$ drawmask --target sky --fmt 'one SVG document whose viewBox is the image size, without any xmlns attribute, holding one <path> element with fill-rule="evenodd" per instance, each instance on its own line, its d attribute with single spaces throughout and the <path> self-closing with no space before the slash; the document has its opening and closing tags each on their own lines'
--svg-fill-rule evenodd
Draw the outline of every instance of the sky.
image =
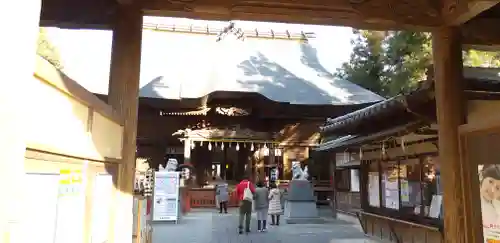
<svg viewBox="0 0 500 243">
<path fill-rule="evenodd" d="M 50 40 L 59 50 L 65 73 L 72 78 L 77 80 L 80 78 L 99 80 L 109 75 L 112 31 L 92 30 L 75 30 L 52 28 L 48 28 L 48 35 Z M 322 61 L 322 65 L 332 73 L 344 62 L 348 60 L 352 49 L 350 42 L 352 35 L 351 28 L 330 26 L 306 25 L 274 23 L 239 21 L 234 21 L 237 27 L 244 29 L 272 29 L 275 31 L 296 31 L 313 32 L 317 35 L 314 41 L 314 45 L 318 50 L 318 54 Z M 145 17 L 144 23 L 160 23 L 180 25 L 204 25 L 225 27 L 229 23 L 225 22 L 193 20 L 189 19 L 158 17 Z M 91 73 L 87 70 L 93 70 Z"/>
</svg>

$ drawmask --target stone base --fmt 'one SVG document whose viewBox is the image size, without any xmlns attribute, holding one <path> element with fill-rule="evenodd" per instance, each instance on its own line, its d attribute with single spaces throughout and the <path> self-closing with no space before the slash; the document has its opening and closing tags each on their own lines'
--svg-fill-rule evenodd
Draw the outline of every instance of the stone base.
<svg viewBox="0 0 500 243">
<path fill-rule="evenodd" d="M 320 224 L 326 222 L 320 218 L 318 212 L 315 201 L 292 201 L 288 200 L 285 204 L 285 208 L 284 217 L 286 223 L 291 224 Z"/>
</svg>

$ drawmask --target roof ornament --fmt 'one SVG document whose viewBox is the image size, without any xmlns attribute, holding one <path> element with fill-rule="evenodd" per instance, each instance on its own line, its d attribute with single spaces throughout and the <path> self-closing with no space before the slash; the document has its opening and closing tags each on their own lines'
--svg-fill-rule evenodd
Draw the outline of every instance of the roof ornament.
<svg viewBox="0 0 500 243">
<path fill-rule="evenodd" d="M 240 28 L 236 28 L 234 22 L 230 22 L 228 26 L 223 29 L 217 36 L 216 42 L 218 42 L 225 38 L 229 33 L 231 33 L 237 37 L 237 40 L 242 40 L 243 42 L 245 38 L 244 33 L 244 31 Z"/>
</svg>

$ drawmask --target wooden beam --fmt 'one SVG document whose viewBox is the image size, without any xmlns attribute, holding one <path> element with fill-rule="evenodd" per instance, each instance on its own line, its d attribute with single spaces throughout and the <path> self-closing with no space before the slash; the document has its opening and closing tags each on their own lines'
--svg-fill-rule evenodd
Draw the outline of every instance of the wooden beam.
<svg viewBox="0 0 500 243">
<path fill-rule="evenodd" d="M 137 115 L 138 107 L 139 85 L 143 15 L 140 8 L 135 5 L 118 5 L 117 10 L 115 24 L 114 22 L 110 75 L 108 103 L 124 118 L 124 128 L 122 154 L 122 162 L 119 169 L 117 186 L 118 192 L 115 198 L 113 207 L 114 211 L 112 222 L 114 223 L 114 236 L 112 242 L 131 243 L 133 234 L 131 225 L 133 220 L 132 208 L 133 206 L 133 188 L 135 172 L 136 156 Z"/>
<path fill-rule="evenodd" d="M 439 151 L 441 170 L 441 178 L 443 190 L 444 226 L 444 242 L 449 243 L 470 243 L 483 242 L 474 240 L 472 231 L 471 222 L 469 217 L 471 208 L 469 203 L 465 200 L 466 196 L 464 194 L 469 192 L 462 191 L 464 184 L 469 183 L 464 175 L 466 166 L 461 163 L 459 145 L 459 138 L 458 127 L 465 122 L 465 109 L 463 93 L 463 74 L 461 35 L 459 29 L 455 27 L 443 27 L 433 31 L 433 48 L 435 83 L 435 92 L 437 113 L 437 117 L 439 128 Z"/>
<path fill-rule="evenodd" d="M 349 26 L 358 28 L 373 29 L 382 29 L 405 28 L 427 29 L 438 26 L 442 23 L 439 9 L 428 1 L 419 0 L 415 1 L 383 0 L 360 1 L 338 0 L 326 1 L 314 0 L 299 2 L 291 0 L 266 0 L 242 1 L 220 0 L 175 1 L 153 0 L 141 0 L 142 7 L 148 15 L 170 16 L 222 21 L 233 20 L 267 21 L 293 23 Z"/>
<path fill-rule="evenodd" d="M 0 26 L 3 32 L 0 48 L 2 55 L 0 65 L 3 77 L 9 77 L 9 81 L 3 82 L 3 86 L 0 92 L 0 185 L 5 185 L 2 189 L 3 196 L 0 200 L 0 242 L 7 243 L 24 241 L 22 237 L 26 232 L 22 221 L 30 220 L 25 215 L 23 208 L 28 207 L 25 203 L 29 196 L 25 193 L 28 189 L 25 178 L 25 131 L 32 121 L 27 119 L 26 112 L 30 109 L 28 101 L 21 99 L 18 91 L 22 90 L 23 95 L 30 97 L 30 92 L 37 92 L 30 87 L 34 81 L 33 74 L 35 67 L 36 42 L 39 31 L 39 22 L 42 0 L 35 0 L 30 2 L 14 1 L 2 2 L 0 9 Z M 13 19 L 20 20 L 13 23 Z"/>
<path fill-rule="evenodd" d="M 124 5 L 128 5 L 132 4 L 134 0 L 116 0 L 119 4 Z"/>
<path fill-rule="evenodd" d="M 467 47 L 471 47 L 479 49 L 496 50 L 497 52 L 500 45 L 500 33 L 497 31 L 492 31 L 492 28 L 496 26 L 500 26 L 500 18 L 478 18 L 470 21 L 460 26 L 463 40 L 463 44 Z"/>
<path fill-rule="evenodd" d="M 443 0 L 442 13 L 445 25 L 453 26 L 457 26 L 465 23 L 475 17 L 482 12 L 494 6 L 500 2 L 500 0 Z"/>
</svg>

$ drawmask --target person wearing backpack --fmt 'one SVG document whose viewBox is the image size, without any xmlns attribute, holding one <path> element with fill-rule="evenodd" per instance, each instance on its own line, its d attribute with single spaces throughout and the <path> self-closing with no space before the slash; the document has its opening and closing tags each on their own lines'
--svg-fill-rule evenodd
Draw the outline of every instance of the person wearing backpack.
<svg viewBox="0 0 500 243">
<path fill-rule="evenodd" d="M 252 210 L 252 202 L 254 198 L 255 190 L 254 185 L 250 182 L 248 178 L 244 178 L 236 187 L 236 194 L 238 198 L 239 202 L 239 224 L 238 228 L 239 230 L 239 234 L 243 234 L 243 221 L 245 221 L 245 232 L 248 233 L 250 232 L 250 225 Z"/>
</svg>

